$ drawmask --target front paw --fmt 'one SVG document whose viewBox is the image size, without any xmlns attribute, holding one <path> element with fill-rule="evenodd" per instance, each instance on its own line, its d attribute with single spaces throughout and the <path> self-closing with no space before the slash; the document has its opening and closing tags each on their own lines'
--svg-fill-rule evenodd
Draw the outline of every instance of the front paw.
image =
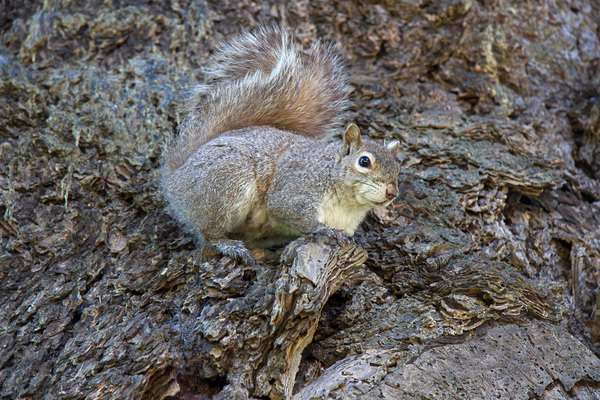
<svg viewBox="0 0 600 400">
<path fill-rule="evenodd" d="M 316 230 L 314 233 L 317 234 L 322 234 L 337 241 L 338 244 L 343 247 L 348 245 L 353 242 L 353 237 L 345 231 L 341 229 L 336 229 L 326 226 Z"/>
<path fill-rule="evenodd" d="M 341 247 L 348 245 L 354 241 L 353 237 L 346 232 L 346 231 L 339 229 L 332 229 L 334 237 L 336 238 Z"/>
<path fill-rule="evenodd" d="M 343 230 L 331 228 L 332 227 L 322 226 L 305 236 L 297 239 L 290 243 L 285 249 L 280 257 L 280 261 L 284 264 L 291 265 L 297 254 L 297 250 L 304 245 L 310 245 L 314 244 L 331 248 L 346 248 L 347 251 L 352 249 L 346 247 L 355 243 L 353 237 Z M 361 248 L 355 245 L 355 247 L 364 252 Z"/>
</svg>

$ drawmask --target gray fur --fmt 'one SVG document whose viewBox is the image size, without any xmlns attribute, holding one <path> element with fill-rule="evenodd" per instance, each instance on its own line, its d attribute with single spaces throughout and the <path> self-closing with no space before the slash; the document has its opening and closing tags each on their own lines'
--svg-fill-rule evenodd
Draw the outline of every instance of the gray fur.
<svg viewBox="0 0 600 400">
<path fill-rule="evenodd" d="M 246 263 L 254 262 L 251 252 L 243 245 L 266 246 L 287 241 L 319 229 L 334 228 L 352 234 L 369 209 L 389 204 L 397 192 L 398 167 L 390 150 L 370 140 L 362 140 L 357 126 L 350 124 L 343 143 L 326 143 L 315 138 L 338 126 L 345 105 L 348 89 L 339 61 L 330 48 L 317 44 L 310 48 L 308 57 L 302 56 L 290 37 L 279 29 L 263 30 L 234 39 L 218 53 L 212 72 L 215 83 L 198 88 L 198 97 L 191 102 L 188 119 L 177 141 L 167 151 L 162 172 L 162 187 L 173 214 L 198 240 L 201 245 L 209 245 L 226 255 Z M 358 159 L 368 156 L 372 163 L 368 168 L 361 167 Z"/>
<path fill-rule="evenodd" d="M 350 88 L 341 62 L 332 45 L 327 45 L 317 41 L 304 54 L 288 33 L 278 27 L 260 29 L 233 38 L 214 55 L 212 65 L 207 73 L 210 85 L 196 85 L 182 110 L 184 117 L 179 137 L 166 151 L 164 159 L 165 167 L 174 170 L 183 164 L 200 146 L 222 133 L 251 126 L 270 126 L 312 137 L 321 137 L 341 127 Z"/>
</svg>

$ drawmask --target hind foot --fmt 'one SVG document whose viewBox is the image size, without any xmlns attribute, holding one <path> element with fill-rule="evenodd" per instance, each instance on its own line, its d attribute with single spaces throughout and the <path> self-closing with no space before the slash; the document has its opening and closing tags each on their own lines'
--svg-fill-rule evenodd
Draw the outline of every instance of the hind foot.
<svg viewBox="0 0 600 400">
<path fill-rule="evenodd" d="M 212 242 L 211 245 L 215 249 L 222 254 L 246 265 L 250 265 L 252 266 L 256 265 L 256 261 L 252 253 L 241 241 L 237 240 L 222 240 L 217 242 Z"/>
</svg>

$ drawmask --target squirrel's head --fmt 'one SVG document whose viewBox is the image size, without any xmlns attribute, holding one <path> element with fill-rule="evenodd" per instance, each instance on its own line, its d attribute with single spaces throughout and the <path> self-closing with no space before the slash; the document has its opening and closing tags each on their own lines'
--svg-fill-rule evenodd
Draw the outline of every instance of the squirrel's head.
<svg viewBox="0 0 600 400">
<path fill-rule="evenodd" d="M 360 130 L 356 124 L 350 124 L 345 132 L 340 154 L 342 161 L 342 166 L 343 181 L 348 189 L 353 193 L 356 201 L 360 204 L 371 208 L 388 206 L 398 194 L 398 181 L 399 167 L 394 155 L 399 145 L 398 141 L 394 141 L 385 146 L 370 140 L 362 140 Z"/>
</svg>

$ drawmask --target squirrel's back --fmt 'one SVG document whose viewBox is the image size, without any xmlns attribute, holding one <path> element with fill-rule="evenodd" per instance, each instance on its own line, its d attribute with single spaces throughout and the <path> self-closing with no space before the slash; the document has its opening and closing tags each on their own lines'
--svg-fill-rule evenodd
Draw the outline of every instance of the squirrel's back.
<svg viewBox="0 0 600 400">
<path fill-rule="evenodd" d="M 276 26 L 242 34 L 228 41 L 214 56 L 208 75 L 209 84 L 195 86 L 184 108 L 184 116 L 179 137 L 166 149 L 164 166 L 172 171 L 178 168 L 206 142 L 228 131 L 254 126 L 269 126 L 311 137 L 320 137 L 338 128 L 341 124 L 350 89 L 339 58 L 333 45 L 317 41 L 305 53 L 286 31 Z"/>
</svg>

